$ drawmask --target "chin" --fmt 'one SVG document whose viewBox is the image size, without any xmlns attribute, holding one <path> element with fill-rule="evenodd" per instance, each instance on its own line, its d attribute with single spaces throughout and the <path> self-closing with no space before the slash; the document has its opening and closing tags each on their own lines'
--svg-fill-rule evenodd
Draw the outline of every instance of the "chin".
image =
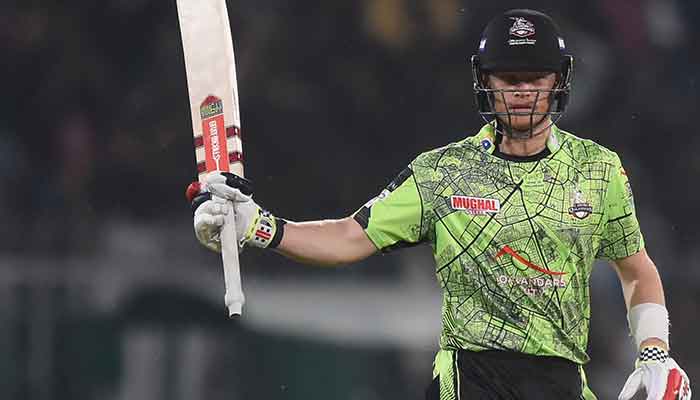
<svg viewBox="0 0 700 400">
<path fill-rule="evenodd" d="M 511 116 L 509 124 L 508 117 L 501 117 L 503 124 L 510 126 L 512 130 L 525 133 L 529 133 L 531 126 L 533 130 L 537 131 L 541 122 L 542 122 L 544 118 L 540 116 L 532 120 L 532 126 L 529 116 Z"/>
<path fill-rule="evenodd" d="M 531 126 L 529 118 L 527 118 L 523 117 L 523 120 L 519 120 L 519 118 L 513 118 L 511 119 L 511 123 L 509 124 L 505 121 L 508 126 L 513 130 L 520 131 L 529 131 L 531 128 Z M 536 129 L 538 124 L 537 124 L 534 120 L 532 126 L 532 127 Z"/>
</svg>

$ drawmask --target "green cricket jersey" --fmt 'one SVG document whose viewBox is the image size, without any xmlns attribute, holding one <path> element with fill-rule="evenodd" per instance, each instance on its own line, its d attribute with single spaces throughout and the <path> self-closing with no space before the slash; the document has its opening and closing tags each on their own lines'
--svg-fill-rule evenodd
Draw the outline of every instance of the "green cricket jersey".
<svg viewBox="0 0 700 400">
<path fill-rule="evenodd" d="M 418 156 L 382 193 L 359 210 L 355 216 L 378 249 L 385 251 L 425 242 L 432 246 L 438 279 L 443 291 L 441 349 L 479 351 L 490 349 L 514 351 L 530 354 L 563 357 L 581 365 L 590 359 L 586 353 L 590 317 L 589 278 L 595 258 L 618 259 L 635 254 L 645 246 L 635 213 L 631 189 L 617 154 L 597 144 L 553 127 L 547 145 L 549 152 L 545 157 L 518 159 L 493 155 L 496 137 L 492 125 L 486 124 L 477 135 Z"/>
</svg>

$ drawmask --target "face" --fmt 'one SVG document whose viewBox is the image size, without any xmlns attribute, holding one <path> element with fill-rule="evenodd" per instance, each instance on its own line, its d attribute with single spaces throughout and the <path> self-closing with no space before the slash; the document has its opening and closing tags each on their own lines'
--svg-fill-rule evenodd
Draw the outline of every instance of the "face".
<svg viewBox="0 0 700 400">
<path fill-rule="evenodd" d="M 543 114 L 549 110 L 550 101 L 549 100 L 550 94 L 549 90 L 553 89 L 556 83 L 556 74 L 549 72 L 498 72 L 487 75 L 488 86 L 493 89 L 506 91 L 494 93 L 493 105 L 496 112 L 505 114 L 498 117 L 504 123 L 510 125 L 511 129 L 523 132 L 528 132 L 548 117 Z M 537 114 L 532 117 L 532 127 L 531 124 L 531 115 L 533 111 Z M 510 113 L 510 119 L 505 113 Z M 543 91 L 538 94 L 537 90 Z"/>
</svg>

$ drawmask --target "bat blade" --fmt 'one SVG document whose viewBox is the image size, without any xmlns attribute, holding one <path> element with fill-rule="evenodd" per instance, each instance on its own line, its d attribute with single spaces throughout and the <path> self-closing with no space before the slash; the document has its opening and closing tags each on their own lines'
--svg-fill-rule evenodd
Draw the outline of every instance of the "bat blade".
<svg viewBox="0 0 700 400">
<path fill-rule="evenodd" d="M 240 129 L 240 118 L 234 50 L 225 0 L 177 0 L 177 5 L 188 86 L 198 179 L 202 182 L 208 174 L 216 171 L 233 172 L 243 177 L 243 156 Z M 233 212 L 228 214 L 221 235 L 222 255 L 226 292 L 224 298 L 230 316 L 240 315 L 245 300 L 241 287 L 237 242 L 233 217 Z"/>
</svg>

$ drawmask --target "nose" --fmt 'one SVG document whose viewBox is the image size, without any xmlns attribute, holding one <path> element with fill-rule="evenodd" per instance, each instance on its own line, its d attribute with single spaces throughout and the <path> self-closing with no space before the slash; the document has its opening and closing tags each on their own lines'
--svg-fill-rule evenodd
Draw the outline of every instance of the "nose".
<svg viewBox="0 0 700 400">
<path fill-rule="evenodd" d="M 535 87 L 533 84 L 526 82 L 521 82 L 517 84 L 516 85 L 514 89 L 516 90 L 513 92 L 515 97 L 527 97 L 525 98 L 532 96 L 534 93 Z"/>
</svg>

